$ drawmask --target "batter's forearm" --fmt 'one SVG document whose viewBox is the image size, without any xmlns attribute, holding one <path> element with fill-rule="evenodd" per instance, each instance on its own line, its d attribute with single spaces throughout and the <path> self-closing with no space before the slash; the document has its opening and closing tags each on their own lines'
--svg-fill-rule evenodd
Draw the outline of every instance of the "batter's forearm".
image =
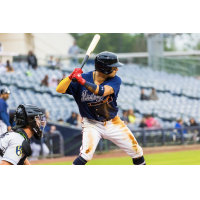
<svg viewBox="0 0 200 200">
<path fill-rule="evenodd" d="M 87 88 L 85 89 L 89 89 L 88 90 L 96 95 L 101 96 L 106 96 L 114 93 L 114 89 L 110 86 L 106 85 L 105 86 L 99 85 L 94 84 L 86 81 L 83 85 L 85 87 Z"/>
<path fill-rule="evenodd" d="M 96 96 L 98 94 L 99 90 L 99 85 L 94 84 L 86 81 L 83 85 L 83 86 L 91 92 L 95 94 Z"/>
<path fill-rule="evenodd" d="M 56 89 L 57 92 L 60 93 L 65 93 L 69 86 L 71 82 L 71 81 L 68 76 L 67 78 L 63 79 L 59 84 Z"/>
</svg>

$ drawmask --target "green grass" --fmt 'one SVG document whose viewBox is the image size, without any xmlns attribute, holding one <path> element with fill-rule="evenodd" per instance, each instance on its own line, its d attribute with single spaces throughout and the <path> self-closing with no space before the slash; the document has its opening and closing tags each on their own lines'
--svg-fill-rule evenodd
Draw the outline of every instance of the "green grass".
<svg viewBox="0 0 200 200">
<path fill-rule="evenodd" d="M 192 151 L 173 152 L 167 153 L 160 153 L 154 154 L 144 155 L 147 165 L 200 165 L 200 150 L 194 150 Z M 86 165 L 132 165 L 132 160 L 131 158 L 127 156 L 127 157 L 108 158 L 100 159 L 93 159 Z M 71 162 L 56 162 L 58 163 L 54 163 L 46 164 L 47 165 L 70 165 L 73 163 Z"/>
</svg>

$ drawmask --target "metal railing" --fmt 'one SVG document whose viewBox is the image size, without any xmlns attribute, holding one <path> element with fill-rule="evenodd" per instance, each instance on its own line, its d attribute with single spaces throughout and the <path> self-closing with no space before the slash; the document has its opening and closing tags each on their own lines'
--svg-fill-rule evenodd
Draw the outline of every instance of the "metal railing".
<svg viewBox="0 0 200 200">
<path fill-rule="evenodd" d="M 195 127 L 172 128 L 154 129 L 149 129 L 145 128 L 143 129 L 131 130 L 136 139 L 140 146 L 144 147 L 159 146 L 179 145 L 194 144 L 200 144 L 200 126 Z M 102 152 L 107 152 L 114 149 L 119 149 L 119 147 L 113 143 L 107 140 L 103 140 L 103 149 L 98 143 L 97 149 L 97 153 Z"/>
<path fill-rule="evenodd" d="M 175 73 L 179 74 L 183 76 L 195 76 L 200 75 L 200 64 L 198 60 L 197 59 L 187 58 L 175 58 L 157 57 L 152 57 L 152 68 L 155 70 L 161 71 L 165 71 L 168 73 Z"/>
</svg>

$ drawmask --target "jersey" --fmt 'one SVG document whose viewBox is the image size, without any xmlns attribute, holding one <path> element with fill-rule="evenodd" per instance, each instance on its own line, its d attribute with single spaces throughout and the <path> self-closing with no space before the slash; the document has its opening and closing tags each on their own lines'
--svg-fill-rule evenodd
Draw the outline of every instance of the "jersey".
<svg viewBox="0 0 200 200">
<path fill-rule="evenodd" d="M 0 100 L 0 120 L 1 120 L 8 126 L 10 126 L 9 119 L 9 109 L 8 105 L 5 100 L 4 101 L 1 97 Z M 4 114 L 6 119 L 3 119 L 2 117 L 3 115 L 1 114 Z"/>
<path fill-rule="evenodd" d="M 114 89 L 114 93 L 110 95 L 103 97 L 105 96 L 99 96 L 94 94 L 78 83 L 75 83 L 71 82 L 67 90 L 66 89 L 66 94 L 74 95 L 73 96 L 79 108 L 80 115 L 84 118 L 92 119 L 95 120 L 100 121 L 111 120 L 118 114 L 117 99 L 120 88 L 121 83 L 121 79 L 117 76 L 114 76 L 116 77 L 106 79 L 101 85 L 101 86 L 105 86 L 106 85 L 110 86 Z M 93 71 L 87 73 L 83 73 L 82 76 L 85 80 L 91 83 L 94 83 L 93 76 Z"/>
<path fill-rule="evenodd" d="M 18 133 L 17 133 L 13 131 L 9 131 L 11 132 L 4 133 L 4 134 L 0 136 L 0 162 L 3 160 L 8 162 L 14 165 L 17 165 L 20 161 L 20 160 L 24 158 L 25 154 L 22 151 L 22 144 L 24 140 L 24 137 Z"/>
</svg>

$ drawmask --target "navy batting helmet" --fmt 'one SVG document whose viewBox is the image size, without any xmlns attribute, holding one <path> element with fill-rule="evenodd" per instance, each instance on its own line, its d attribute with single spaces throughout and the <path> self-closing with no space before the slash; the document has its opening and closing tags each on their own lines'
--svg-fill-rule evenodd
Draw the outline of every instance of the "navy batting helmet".
<svg viewBox="0 0 200 200">
<path fill-rule="evenodd" d="M 41 139 L 41 138 L 43 135 L 43 131 L 40 127 L 44 128 L 46 124 L 46 122 L 44 119 L 44 115 L 42 110 L 36 106 L 34 105 L 24 104 L 20 104 L 22 105 L 19 105 L 15 113 L 14 120 L 16 123 L 16 127 L 22 128 L 27 126 L 28 125 L 31 127 L 34 132 L 34 137 L 37 139 Z"/>
<path fill-rule="evenodd" d="M 111 52 L 103 52 L 99 54 L 98 54 L 95 59 L 95 68 L 96 70 L 101 72 L 107 75 L 111 74 L 113 72 L 112 67 L 122 67 L 123 65 L 124 64 L 120 63 L 118 58 L 117 55 Z"/>
<path fill-rule="evenodd" d="M 10 90 L 6 87 L 2 88 L 1 87 L 0 94 L 10 94 Z"/>
</svg>

